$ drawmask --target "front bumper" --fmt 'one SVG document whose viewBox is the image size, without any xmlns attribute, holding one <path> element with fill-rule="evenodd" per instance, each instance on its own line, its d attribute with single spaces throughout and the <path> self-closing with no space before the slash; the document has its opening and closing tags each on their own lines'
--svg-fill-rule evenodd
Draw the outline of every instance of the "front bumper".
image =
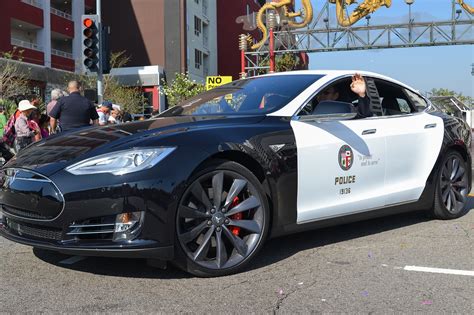
<svg viewBox="0 0 474 315">
<path fill-rule="evenodd" d="M 29 235 L 25 235 L 25 233 L 9 227 L 7 223 L 8 217 L 4 216 L 0 220 L 0 235 L 11 241 L 30 246 L 43 249 L 50 250 L 70 255 L 87 256 L 117 257 L 124 258 L 140 258 L 166 260 L 172 260 L 174 257 L 174 246 L 164 246 L 155 241 L 138 239 L 126 242 L 114 244 L 110 241 L 104 242 L 84 242 L 56 241 L 46 240 Z"/>
</svg>

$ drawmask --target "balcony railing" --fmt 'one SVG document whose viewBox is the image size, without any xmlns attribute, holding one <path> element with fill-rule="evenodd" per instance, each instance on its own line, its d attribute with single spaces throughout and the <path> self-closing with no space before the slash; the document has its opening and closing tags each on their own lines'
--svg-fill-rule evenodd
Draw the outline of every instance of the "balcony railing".
<svg viewBox="0 0 474 315">
<path fill-rule="evenodd" d="M 51 13 L 55 15 L 59 16 L 72 21 L 73 20 L 71 15 L 67 13 L 51 7 Z"/>
<path fill-rule="evenodd" d="M 42 8 L 42 4 L 37 0 L 21 0 L 21 2 L 34 6 L 40 8 Z"/>
<path fill-rule="evenodd" d="M 11 38 L 11 45 L 30 49 L 39 51 L 43 51 L 43 47 L 36 44 L 35 44 L 17 39 L 15 38 Z"/>
<path fill-rule="evenodd" d="M 70 59 L 73 59 L 73 57 L 72 53 L 70 53 L 55 49 L 51 49 L 51 54 L 54 55 Z"/>
</svg>

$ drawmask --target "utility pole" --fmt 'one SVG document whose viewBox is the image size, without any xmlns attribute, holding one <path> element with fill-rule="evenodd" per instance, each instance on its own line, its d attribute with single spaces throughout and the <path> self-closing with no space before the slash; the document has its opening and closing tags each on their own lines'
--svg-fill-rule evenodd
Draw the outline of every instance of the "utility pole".
<svg viewBox="0 0 474 315">
<path fill-rule="evenodd" d="M 102 56 L 102 54 L 98 54 L 100 59 L 98 64 L 97 81 L 97 89 L 98 103 L 101 104 L 103 100 L 103 63 L 102 61 L 105 56 Z M 102 28 L 101 13 L 101 0 L 96 0 L 96 14 L 98 18 L 98 24 L 99 22 L 98 29 L 99 46 L 101 50 L 101 48 L 104 43 L 103 42 L 102 32 L 103 32 Z"/>
</svg>

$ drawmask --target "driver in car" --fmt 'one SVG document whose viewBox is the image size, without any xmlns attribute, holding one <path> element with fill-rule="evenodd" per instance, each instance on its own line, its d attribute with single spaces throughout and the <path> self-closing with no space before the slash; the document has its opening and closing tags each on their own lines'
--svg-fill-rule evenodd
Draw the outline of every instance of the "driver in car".
<svg viewBox="0 0 474 315">
<path fill-rule="evenodd" d="M 352 81 L 350 85 L 351 91 L 358 95 L 357 116 L 356 118 L 364 118 L 374 116 L 370 108 L 370 99 L 366 93 L 366 84 L 364 79 L 361 75 L 356 73 L 352 78 Z M 330 86 L 320 93 L 317 97 L 318 102 L 325 101 L 338 101 L 340 96 L 338 91 L 335 86 Z"/>
</svg>

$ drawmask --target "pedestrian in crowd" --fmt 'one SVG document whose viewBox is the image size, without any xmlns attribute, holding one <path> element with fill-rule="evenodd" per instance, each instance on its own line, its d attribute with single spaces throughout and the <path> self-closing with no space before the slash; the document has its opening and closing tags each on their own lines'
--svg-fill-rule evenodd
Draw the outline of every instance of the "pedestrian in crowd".
<svg viewBox="0 0 474 315">
<path fill-rule="evenodd" d="M 122 118 L 121 111 L 118 109 L 113 109 L 110 114 L 108 121 L 109 124 L 118 124 L 122 123 Z"/>
<path fill-rule="evenodd" d="M 30 104 L 36 107 L 37 108 L 38 108 L 41 102 L 40 98 L 37 95 L 33 94 L 34 95 L 30 95 L 29 100 L 30 100 Z"/>
<path fill-rule="evenodd" d="M 122 115 L 122 122 L 126 123 L 127 122 L 132 122 L 133 120 L 133 119 L 132 115 L 128 112 L 123 112 Z"/>
<path fill-rule="evenodd" d="M 19 104 L 21 101 L 26 99 L 27 98 L 23 95 L 19 95 L 15 98 L 15 102 L 17 106 L 17 110 L 15 111 L 13 115 L 14 115 L 16 121 L 16 117 L 17 119 L 21 113 L 20 112 L 18 109 Z"/>
<path fill-rule="evenodd" d="M 80 82 L 73 80 L 68 83 L 68 88 L 69 96 L 60 98 L 50 113 L 50 126 L 53 133 L 55 132 L 59 119 L 59 125 L 62 131 L 66 131 L 72 129 L 90 126 L 91 120 L 94 125 L 98 124 L 98 115 L 93 104 L 86 98 L 80 94 L 81 86 Z"/>
<path fill-rule="evenodd" d="M 7 124 L 7 119 L 5 114 L 5 110 L 4 106 L 0 106 L 0 138 L 3 138 L 4 130 L 4 128 Z"/>
<path fill-rule="evenodd" d="M 49 136 L 49 124 L 50 118 L 49 116 L 45 114 L 41 114 L 39 122 L 40 132 L 41 130 L 41 135 L 43 139 Z"/>
<path fill-rule="evenodd" d="M 34 130 L 30 129 L 28 121 L 28 117 L 31 113 L 36 107 L 31 104 L 28 100 L 22 100 L 19 104 L 18 110 L 20 111 L 20 115 L 18 117 L 15 122 L 15 127 L 17 142 L 17 151 L 21 150 L 27 146 L 32 143 L 35 135 L 40 133 L 39 128 Z"/>
<path fill-rule="evenodd" d="M 7 161 L 13 157 L 13 155 L 8 148 L 3 140 L 4 129 L 7 124 L 7 120 L 4 111 L 5 110 L 3 106 L 0 106 L 0 153 L 1 159 L 2 157 L 5 162 Z"/>
<path fill-rule="evenodd" d="M 103 126 L 108 124 L 110 115 L 113 109 L 113 105 L 112 102 L 108 101 L 103 101 L 100 107 L 97 111 L 97 113 L 99 117 L 99 125 Z"/>
<path fill-rule="evenodd" d="M 32 130 L 39 130 L 40 132 L 36 133 L 33 138 L 33 142 L 36 142 L 41 140 L 42 138 L 41 132 L 40 128 L 39 123 L 40 114 L 38 109 L 36 108 L 31 111 L 31 112 L 28 116 L 28 127 Z"/>
<path fill-rule="evenodd" d="M 46 113 L 49 117 L 52 109 L 53 109 L 57 102 L 57 100 L 63 97 L 63 92 L 59 89 L 53 89 L 51 92 L 51 100 L 47 105 L 46 109 Z"/>
</svg>

